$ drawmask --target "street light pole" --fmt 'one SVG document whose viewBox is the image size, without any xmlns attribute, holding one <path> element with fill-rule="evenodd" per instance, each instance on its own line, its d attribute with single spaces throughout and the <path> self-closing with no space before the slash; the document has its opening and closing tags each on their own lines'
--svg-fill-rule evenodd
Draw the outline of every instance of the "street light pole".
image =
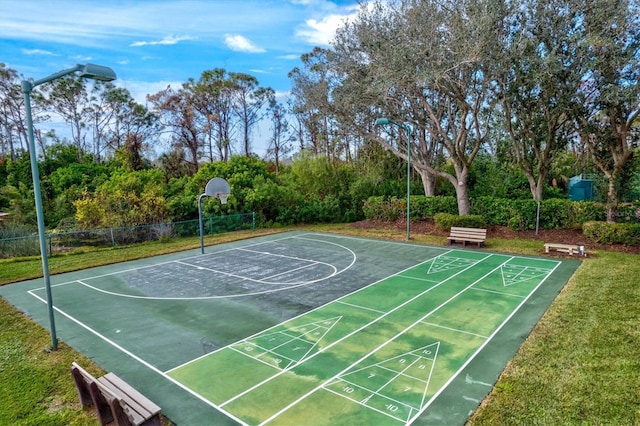
<svg viewBox="0 0 640 426">
<path fill-rule="evenodd" d="M 49 269 L 45 230 L 44 217 L 42 202 L 41 189 L 34 137 L 33 121 L 31 107 L 31 92 L 37 86 L 76 72 L 80 72 L 79 76 L 104 81 L 113 81 L 116 77 L 114 71 L 107 67 L 91 64 L 77 65 L 72 68 L 64 70 L 37 81 L 27 80 L 22 81 L 22 90 L 24 94 L 30 160 L 33 183 L 40 250 L 42 259 L 42 266 L 45 285 L 49 318 L 52 346 L 52 350 L 57 350 L 58 346 L 56 334 L 54 314 Z"/>
<path fill-rule="evenodd" d="M 378 118 L 375 122 L 376 125 L 388 125 L 390 124 L 400 128 L 406 132 L 407 144 L 407 193 L 406 197 L 407 207 L 406 206 L 407 213 L 406 236 L 407 241 L 411 240 L 410 239 L 410 191 L 411 187 L 410 185 L 411 163 L 411 145 L 410 145 L 412 130 L 407 124 L 400 123 L 388 118 Z"/>
</svg>

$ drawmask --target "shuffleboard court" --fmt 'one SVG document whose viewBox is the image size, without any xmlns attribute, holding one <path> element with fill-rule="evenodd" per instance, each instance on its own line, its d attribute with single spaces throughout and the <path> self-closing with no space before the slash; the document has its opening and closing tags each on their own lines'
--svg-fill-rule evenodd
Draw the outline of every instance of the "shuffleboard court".
<svg viewBox="0 0 640 426">
<path fill-rule="evenodd" d="M 463 424 L 489 390 L 506 364 L 580 262 L 499 254 L 483 250 L 466 250 L 317 233 L 289 232 L 207 248 L 205 255 L 191 251 L 51 277 L 59 337 L 103 367 L 122 376 L 162 407 L 164 413 L 177 424 L 316 425 L 355 425 Z M 46 299 L 41 279 L 0 287 L 0 295 L 47 327 Z"/>
</svg>

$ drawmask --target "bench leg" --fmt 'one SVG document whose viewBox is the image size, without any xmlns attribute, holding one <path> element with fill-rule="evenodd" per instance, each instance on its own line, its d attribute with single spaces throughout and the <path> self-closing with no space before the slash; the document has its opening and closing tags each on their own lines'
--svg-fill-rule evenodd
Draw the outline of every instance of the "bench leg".
<svg viewBox="0 0 640 426">
<path fill-rule="evenodd" d="M 80 401 L 83 406 L 93 406 L 93 399 L 92 399 L 88 384 L 85 380 L 83 376 L 77 369 L 72 367 L 71 371 L 78 393 Z"/>
<path fill-rule="evenodd" d="M 89 385 L 90 390 L 92 399 L 97 412 L 98 417 L 101 425 L 106 425 L 114 421 L 114 419 L 111 408 L 108 402 L 103 395 L 95 382 L 91 382 Z"/>
<path fill-rule="evenodd" d="M 133 424 L 122 406 L 120 402 L 117 398 L 108 397 L 108 402 L 114 419 L 117 426 L 133 426 Z"/>
</svg>

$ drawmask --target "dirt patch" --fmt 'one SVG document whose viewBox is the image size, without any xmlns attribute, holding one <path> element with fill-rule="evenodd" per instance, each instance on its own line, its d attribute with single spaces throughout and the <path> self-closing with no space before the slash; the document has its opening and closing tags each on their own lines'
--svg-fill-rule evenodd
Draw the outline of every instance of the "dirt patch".
<svg viewBox="0 0 640 426">
<path fill-rule="evenodd" d="M 640 254 L 640 244 L 636 245 L 610 244 L 601 244 L 590 241 L 579 229 L 540 229 L 537 236 L 534 230 L 520 231 L 514 231 L 505 226 L 490 226 L 487 231 L 488 238 L 496 238 L 507 239 L 516 238 L 537 240 L 543 242 L 550 242 L 583 245 L 589 250 L 598 250 L 615 251 L 634 254 Z M 393 222 L 389 222 L 377 220 L 366 220 L 353 223 L 352 226 L 356 228 L 369 229 L 393 229 L 401 231 L 406 229 L 406 221 L 403 219 Z M 436 227 L 434 222 L 426 221 L 411 221 L 411 232 L 429 235 L 446 237 L 450 233 L 441 230 Z"/>
</svg>

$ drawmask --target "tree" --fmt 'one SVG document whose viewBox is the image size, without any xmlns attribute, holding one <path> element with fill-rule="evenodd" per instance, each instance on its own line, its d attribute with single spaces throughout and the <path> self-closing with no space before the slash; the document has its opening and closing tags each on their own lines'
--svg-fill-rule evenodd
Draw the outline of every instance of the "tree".
<svg viewBox="0 0 640 426">
<path fill-rule="evenodd" d="M 86 148 L 86 132 L 87 122 L 91 120 L 91 113 L 89 96 L 83 80 L 72 76 L 60 78 L 41 86 L 45 96 L 43 100 L 44 104 L 48 106 L 49 110 L 58 114 L 69 124 L 71 132 L 72 142 L 76 145 L 78 154 L 78 162 L 82 162 L 82 156 Z"/>
<path fill-rule="evenodd" d="M 230 79 L 226 70 L 219 68 L 202 72 L 200 79 L 196 82 L 190 81 L 184 88 L 191 91 L 194 107 L 199 114 L 202 125 L 203 133 L 208 142 L 209 160 L 213 162 L 216 155 L 221 161 L 228 161 L 231 151 L 231 144 L 233 124 L 233 99 L 235 91 L 234 83 Z M 213 151 L 214 146 L 217 152 L 215 156 Z"/>
<path fill-rule="evenodd" d="M 568 112 L 581 77 L 576 66 L 576 51 L 579 43 L 581 19 L 568 5 L 568 0 L 539 1 L 533 0 L 524 3 L 520 2 L 514 3 L 509 30 L 505 32 L 503 56 L 495 62 L 498 66 L 496 73 L 501 90 L 505 124 L 512 146 L 511 154 L 527 180 L 534 200 L 541 200 L 547 177 L 557 154 L 564 151 L 573 132 L 572 120 Z"/>
<path fill-rule="evenodd" d="M 272 136 L 270 140 L 270 144 L 268 150 L 269 154 L 273 155 L 276 169 L 276 176 L 279 172 L 280 157 L 291 151 L 291 147 L 287 138 L 288 128 L 288 123 L 286 119 L 286 111 L 283 105 L 272 98 L 269 108 L 269 115 L 271 119 L 271 124 Z"/>
<path fill-rule="evenodd" d="M 199 162 L 199 155 L 201 144 L 201 139 L 197 124 L 196 111 L 194 107 L 193 97 L 190 90 L 182 89 L 177 92 L 170 87 L 153 95 L 148 95 L 148 100 L 153 103 L 155 111 L 159 118 L 160 125 L 164 128 L 168 128 L 172 136 L 172 142 L 175 147 L 182 147 L 188 155 L 186 160 L 189 165 L 192 172 L 198 171 Z"/>
<path fill-rule="evenodd" d="M 229 77 L 235 88 L 233 107 L 236 114 L 239 118 L 243 132 L 243 149 L 244 155 L 251 156 L 251 143 L 250 138 L 251 128 L 257 124 L 264 114 L 263 108 L 276 93 L 270 88 L 262 88 L 258 86 L 258 80 L 253 76 L 241 73 L 230 73 Z"/>
<path fill-rule="evenodd" d="M 573 6 L 583 21 L 584 33 L 579 52 L 580 58 L 580 72 L 584 81 L 577 92 L 576 117 L 580 137 L 587 146 L 594 162 L 604 174 L 608 181 L 607 202 L 607 221 L 614 222 L 623 184 L 626 169 L 634 154 L 634 149 L 640 146 L 640 46 L 640 6 L 636 1 L 616 0 L 576 0 Z"/>
<path fill-rule="evenodd" d="M 328 50 L 316 47 L 312 52 L 302 55 L 303 68 L 294 68 L 288 75 L 292 82 L 291 98 L 292 110 L 300 124 L 298 134 L 298 138 L 301 150 L 307 147 L 314 154 L 324 153 L 326 157 L 330 157 L 329 141 L 330 121 L 331 114 L 330 109 L 330 72 L 328 54 Z M 305 139 L 309 142 L 304 143 Z"/>
<path fill-rule="evenodd" d="M 449 181 L 455 187 L 459 214 L 468 214 L 470 210 L 467 186 L 470 166 L 485 141 L 490 116 L 495 106 L 494 85 L 491 64 L 499 47 L 496 31 L 501 32 L 504 11 L 501 2 L 492 1 L 403 0 L 386 4 L 378 2 L 368 8 L 361 8 L 356 21 L 339 30 L 334 45 L 335 56 L 331 56 L 332 66 L 340 78 L 350 104 L 344 101 L 335 107 L 344 111 L 340 116 L 342 120 L 349 120 L 363 134 L 373 138 L 404 158 L 407 153 L 397 144 L 398 137 L 380 138 L 371 127 L 376 117 L 385 116 L 401 122 L 408 122 L 414 130 L 415 139 L 410 140 L 413 167 L 425 176 L 438 175 Z M 438 168 L 438 146 L 442 146 L 454 170 L 453 175 Z"/>
<path fill-rule="evenodd" d="M 15 70 L 8 68 L 2 63 L 0 63 L 0 155 L 4 156 L 7 155 L 14 161 L 16 160 L 16 151 L 27 146 L 27 135 L 23 113 L 24 96 L 21 90 L 18 73 Z M 34 120 L 38 119 L 36 114 Z"/>
<path fill-rule="evenodd" d="M 123 147 L 127 142 L 135 139 L 147 142 L 150 138 L 158 132 L 158 119 L 157 115 L 149 111 L 147 107 L 136 102 L 127 89 L 110 86 L 108 90 L 104 93 L 105 103 L 105 108 L 112 113 L 112 120 L 110 120 L 106 139 L 108 149 L 115 151 Z"/>
<path fill-rule="evenodd" d="M 87 192 L 83 198 L 73 203 L 76 209 L 76 220 L 82 228 L 130 226 L 165 222 L 168 218 L 168 207 L 164 195 L 165 190 L 161 171 L 157 170 L 129 171 L 120 170 L 113 173 L 108 180 L 99 186 L 93 194 Z"/>
</svg>

